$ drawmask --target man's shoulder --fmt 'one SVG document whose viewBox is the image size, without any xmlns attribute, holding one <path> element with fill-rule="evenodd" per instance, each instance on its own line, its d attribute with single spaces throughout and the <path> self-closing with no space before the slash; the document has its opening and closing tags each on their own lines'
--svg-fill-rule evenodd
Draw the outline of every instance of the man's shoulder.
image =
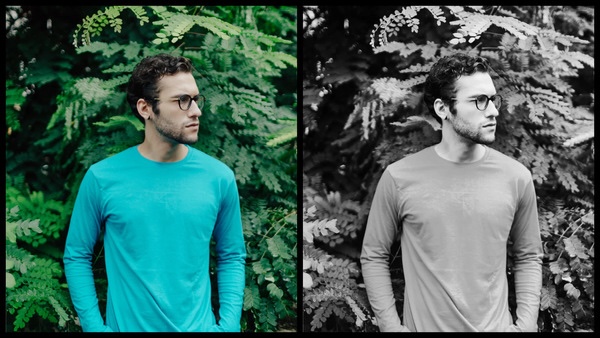
<svg viewBox="0 0 600 338">
<path fill-rule="evenodd" d="M 429 162 L 433 153 L 433 146 L 429 146 L 425 148 L 414 153 L 408 154 L 402 158 L 390 164 L 387 168 L 394 169 L 398 169 L 410 167 L 417 165 L 421 165 L 426 162 Z"/>
<path fill-rule="evenodd" d="M 107 169 L 112 169 L 116 166 L 125 163 L 135 155 L 134 150 L 135 152 L 135 146 L 132 146 L 117 153 L 109 156 L 103 159 L 98 161 L 91 165 L 90 169 L 96 170 Z"/>
<path fill-rule="evenodd" d="M 203 151 L 193 147 L 189 147 L 189 151 L 192 153 L 192 157 L 196 163 L 205 166 L 209 166 L 214 168 L 216 173 L 220 172 L 228 174 L 233 174 L 232 168 L 224 162 L 213 156 L 208 154 Z"/>
<path fill-rule="evenodd" d="M 518 175 L 526 177 L 531 176 L 531 172 L 525 165 L 514 158 L 507 155 L 493 148 L 488 147 L 490 154 L 490 158 L 494 159 L 494 161 L 498 162 L 502 166 L 503 170 L 510 171 Z"/>
<path fill-rule="evenodd" d="M 489 147 L 488 148 L 490 152 L 490 156 L 494 157 L 497 161 L 501 161 L 508 165 L 527 170 L 527 169 L 524 164 L 523 164 L 516 159 L 496 149 Z"/>
</svg>

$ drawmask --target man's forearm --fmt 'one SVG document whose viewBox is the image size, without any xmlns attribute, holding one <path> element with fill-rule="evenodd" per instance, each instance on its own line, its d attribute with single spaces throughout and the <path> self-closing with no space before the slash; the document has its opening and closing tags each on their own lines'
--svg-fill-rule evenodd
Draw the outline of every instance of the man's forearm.
<svg viewBox="0 0 600 338">
<path fill-rule="evenodd" d="M 361 258 L 363 279 L 366 287 L 369 302 L 376 317 L 379 328 L 381 332 L 396 332 L 405 330 L 401 323 L 399 315 L 396 309 L 395 300 L 391 280 L 389 269 L 387 261 L 380 262 L 374 261 L 370 261 L 365 258 Z"/>
<path fill-rule="evenodd" d="M 528 261 L 516 262 L 513 269 L 515 282 L 515 288 L 517 307 L 517 320 L 516 325 L 522 330 L 526 332 L 537 332 L 537 322 L 539 311 L 540 298 L 542 279 L 541 259 L 536 258 Z"/>
</svg>

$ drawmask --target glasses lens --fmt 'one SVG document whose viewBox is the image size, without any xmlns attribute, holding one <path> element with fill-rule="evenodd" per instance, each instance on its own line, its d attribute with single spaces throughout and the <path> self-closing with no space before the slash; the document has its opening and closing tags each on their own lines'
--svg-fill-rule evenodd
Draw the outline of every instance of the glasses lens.
<svg viewBox="0 0 600 338">
<path fill-rule="evenodd" d="M 188 110 L 190 108 L 192 99 L 189 95 L 186 94 L 179 97 L 179 103 L 180 109 L 184 110 Z"/>
<path fill-rule="evenodd" d="M 202 109 L 204 105 L 205 101 L 205 100 L 204 96 L 200 95 L 198 95 L 197 98 L 197 104 L 199 109 Z"/>
<path fill-rule="evenodd" d="M 496 96 L 493 96 L 492 100 L 495 106 L 495 108 L 499 110 L 502 104 L 502 97 L 498 95 L 494 95 Z"/>
<path fill-rule="evenodd" d="M 484 95 L 481 95 L 476 98 L 476 105 L 478 109 L 483 111 L 484 110 L 486 109 L 489 101 L 488 97 Z"/>
</svg>

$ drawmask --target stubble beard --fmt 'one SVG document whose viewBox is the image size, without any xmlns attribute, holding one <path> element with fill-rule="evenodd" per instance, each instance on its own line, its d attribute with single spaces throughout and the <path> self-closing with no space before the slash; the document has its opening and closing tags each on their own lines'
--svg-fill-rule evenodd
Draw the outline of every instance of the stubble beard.
<svg viewBox="0 0 600 338">
<path fill-rule="evenodd" d="M 157 131 L 160 135 L 173 141 L 179 143 L 189 145 L 195 144 L 198 140 L 198 136 L 197 133 L 192 136 L 186 136 L 184 131 L 185 127 L 181 127 L 184 129 L 179 129 L 174 125 L 168 122 L 161 118 L 158 111 L 155 119 L 153 119 L 155 127 Z"/>
<path fill-rule="evenodd" d="M 461 118 L 460 118 L 455 114 L 450 114 L 449 120 L 455 132 L 462 137 L 467 139 L 475 143 L 486 145 L 490 145 L 494 143 L 495 139 L 495 132 L 491 133 L 490 137 L 484 134 L 481 129 L 468 124 Z"/>
</svg>

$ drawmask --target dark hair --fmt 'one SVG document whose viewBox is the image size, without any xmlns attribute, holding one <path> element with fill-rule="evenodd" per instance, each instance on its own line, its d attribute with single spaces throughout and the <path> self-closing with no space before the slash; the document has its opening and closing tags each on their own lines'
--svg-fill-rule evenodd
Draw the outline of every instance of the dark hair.
<svg viewBox="0 0 600 338">
<path fill-rule="evenodd" d="M 457 53 L 452 55 L 443 57 L 436 62 L 432 67 L 424 84 L 424 102 L 432 116 L 441 124 L 442 120 L 435 112 L 433 104 L 437 98 L 444 100 L 452 99 L 456 93 L 456 89 L 455 84 L 459 77 L 463 75 L 471 75 L 477 72 L 489 73 L 491 70 L 488 60 L 482 57 L 472 56 L 461 53 Z M 454 103 L 450 106 L 454 108 Z"/>
<path fill-rule="evenodd" d="M 175 56 L 163 53 L 153 56 L 144 58 L 135 68 L 128 83 L 127 92 L 127 100 L 135 116 L 144 124 L 144 119 L 139 113 L 137 109 L 137 101 L 142 98 L 152 102 L 152 107 L 156 112 L 156 101 L 153 99 L 158 96 L 157 83 L 164 75 L 173 75 L 180 72 L 191 73 L 194 69 L 189 59 L 181 56 Z"/>
</svg>

